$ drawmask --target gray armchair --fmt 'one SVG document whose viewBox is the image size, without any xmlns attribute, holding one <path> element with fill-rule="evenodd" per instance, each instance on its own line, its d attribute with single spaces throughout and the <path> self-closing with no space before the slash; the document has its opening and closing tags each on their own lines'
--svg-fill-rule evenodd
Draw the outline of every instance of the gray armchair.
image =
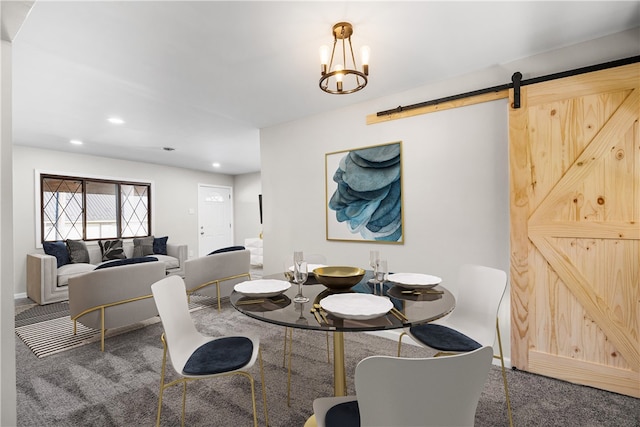
<svg viewBox="0 0 640 427">
<path fill-rule="evenodd" d="M 250 271 L 250 251 L 246 249 L 235 250 L 217 253 L 185 261 L 185 282 L 188 296 L 194 293 L 213 297 L 217 299 L 218 311 L 220 311 L 220 302 L 221 298 L 230 296 L 233 290 L 234 285 L 247 280 L 251 280 Z"/>
</svg>

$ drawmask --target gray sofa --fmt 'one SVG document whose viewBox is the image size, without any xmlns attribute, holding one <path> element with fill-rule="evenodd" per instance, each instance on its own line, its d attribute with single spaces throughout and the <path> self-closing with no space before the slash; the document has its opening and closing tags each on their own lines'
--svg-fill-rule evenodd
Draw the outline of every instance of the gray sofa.
<svg viewBox="0 0 640 427">
<path fill-rule="evenodd" d="M 185 261 L 185 282 L 188 296 L 194 293 L 213 297 L 217 299 L 218 307 L 218 311 L 220 311 L 220 300 L 221 298 L 230 296 L 235 284 L 251 279 L 250 272 L 250 259 L 251 255 L 250 251 L 245 249 L 213 254 Z"/>
<path fill-rule="evenodd" d="M 103 263 L 101 250 L 97 242 L 88 242 L 86 246 L 90 259 L 90 263 L 72 263 L 57 267 L 57 261 L 55 257 L 44 253 L 27 254 L 27 296 L 36 303 L 43 305 L 69 299 L 68 282 L 70 278 L 93 270 L 99 265 Z M 158 258 L 165 267 L 166 275 L 177 275 L 184 276 L 184 267 L 188 252 L 187 245 L 167 243 L 167 255 L 149 255 Z M 131 258 L 133 254 L 133 242 L 125 241 L 123 247 L 126 258 Z"/>
<path fill-rule="evenodd" d="M 76 331 L 76 321 L 90 328 L 101 330 L 101 350 L 104 351 L 104 338 L 106 330 L 130 325 L 153 317 L 158 314 L 156 306 L 151 294 L 151 285 L 166 276 L 166 269 L 161 260 L 141 263 L 104 268 L 95 270 L 69 278 L 68 287 L 70 316 L 74 323 L 74 335 Z"/>
</svg>

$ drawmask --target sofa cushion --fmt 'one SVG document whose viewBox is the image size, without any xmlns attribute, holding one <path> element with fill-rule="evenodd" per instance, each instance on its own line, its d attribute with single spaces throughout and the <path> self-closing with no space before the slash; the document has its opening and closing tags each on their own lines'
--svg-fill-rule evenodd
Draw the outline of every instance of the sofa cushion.
<svg viewBox="0 0 640 427">
<path fill-rule="evenodd" d="M 46 255 L 50 255 L 55 257 L 57 261 L 57 268 L 70 263 L 71 262 L 68 249 L 64 241 L 56 241 L 52 242 L 43 242 L 43 249 Z"/>
<path fill-rule="evenodd" d="M 134 238 L 133 241 L 134 246 L 133 251 L 133 258 L 137 258 L 145 256 L 154 254 L 153 249 L 154 236 L 150 236 L 148 237 L 138 238 Z"/>
<path fill-rule="evenodd" d="M 141 263 L 158 261 L 158 258 L 152 257 L 140 257 L 138 258 L 129 258 L 107 261 L 109 262 L 104 262 L 95 267 L 95 270 L 112 267 L 126 265 Z"/>
<path fill-rule="evenodd" d="M 85 242 L 81 240 L 67 240 L 66 244 L 68 248 L 71 263 L 90 263 L 90 259 L 88 251 Z"/>
<path fill-rule="evenodd" d="M 167 255 L 167 244 L 168 236 L 164 236 L 166 237 L 154 238 L 153 243 L 153 253 L 156 254 L 163 255 Z"/>
<path fill-rule="evenodd" d="M 106 261 L 126 258 L 123 247 L 123 241 L 118 239 L 119 240 L 106 240 L 104 241 L 100 240 L 99 243 L 101 249 L 102 257 L 102 261 Z"/>
<path fill-rule="evenodd" d="M 57 287 L 67 286 L 69 278 L 72 277 L 89 272 L 94 270 L 96 266 L 92 264 L 86 263 L 72 263 L 62 266 L 57 269 Z"/>
<path fill-rule="evenodd" d="M 167 270 L 180 267 L 179 260 L 176 258 L 171 256 L 155 254 L 151 256 L 147 256 L 150 258 L 155 258 L 160 261 L 165 263 L 165 269 Z"/>
</svg>

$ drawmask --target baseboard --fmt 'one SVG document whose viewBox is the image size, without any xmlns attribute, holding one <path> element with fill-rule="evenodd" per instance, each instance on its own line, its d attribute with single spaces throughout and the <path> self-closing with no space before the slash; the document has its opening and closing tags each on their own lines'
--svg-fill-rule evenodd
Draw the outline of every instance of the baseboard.
<svg viewBox="0 0 640 427">
<path fill-rule="evenodd" d="M 20 299 L 27 298 L 27 295 L 25 291 L 24 293 L 14 294 L 14 299 Z"/>
</svg>

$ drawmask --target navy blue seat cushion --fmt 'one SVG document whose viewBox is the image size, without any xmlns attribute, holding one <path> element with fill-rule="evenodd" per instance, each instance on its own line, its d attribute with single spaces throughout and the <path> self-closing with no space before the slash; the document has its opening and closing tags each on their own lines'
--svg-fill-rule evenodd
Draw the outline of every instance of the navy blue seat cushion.
<svg viewBox="0 0 640 427">
<path fill-rule="evenodd" d="M 149 262 L 158 261 L 158 259 L 154 257 L 139 257 L 137 258 L 130 258 L 120 259 L 108 262 L 101 264 L 95 268 L 95 270 L 112 267 L 133 264 Z"/>
<path fill-rule="evenodd" d="M 43 249 L 46 255 L 50 255 L 56 257 L 57 263 L 58 268 L 71 262 L 68 249 L 64 241 L 54 241 L 52 242 L 43 242 Z"/>
<path fill-rule="evenodd" d="M 153 253 L 156 254 L 163 255 L 167 255 L 167 244 L 168 236 L 164 236 L 166 237 L 154 237 L 153 242 Z"/>
<path fill-rule="evenodd" d="M 207 375 L 228 372 L 238 369 L 246 365 L 251 359 L 253 352 L 253 343 L 248 337 L 224 337 L 204 344 L 194 351 L 183 368 L 184 373 L 190 375 Z"/>
<path fill-rule="evenodd" d="M 330 408 L 325 415 L 325 427 L 360 427 L 360 422 L 359 409 L 357 401 L 351 401 L 347 402 L 341 403 Z"/>
<path fill-rule="evenodd" d="M 411 334 L 423 343 L 430 347 L 441 351 L 462 352 L 467 352 L 475 350 L 483 346 L 479 343 L 467 336 L 455 330 L 442 325 L 432 324 L 424 324 L 416 326 L 410 328 Z"/>
<path fill-rule="evenodd" d="M 235 251 L 239 250 L 243 250 L 246 248 L 243 246 L 229 246 L 231 247 L 227 247 L 215 250 L 208 254 L 209 255 L 210 255 L 227 252 Z"/>
</svg>

